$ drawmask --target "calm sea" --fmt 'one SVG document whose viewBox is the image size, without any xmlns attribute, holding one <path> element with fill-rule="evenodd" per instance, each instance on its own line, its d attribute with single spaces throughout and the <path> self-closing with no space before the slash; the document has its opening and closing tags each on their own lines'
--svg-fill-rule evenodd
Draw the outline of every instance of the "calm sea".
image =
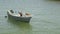
<svg viewBox="0 0 60 34">
<path fill-rule="evenodd" d="M 60 1 L 56 1 L 44 0 L 0 0 L 0 34 L 60 34 Z M 13 9 L 15 12 L 23 10 L 21 11 L 26 12 L 28 12 L 32 14 L 32 18 L 30 22 L 31 23 L 19 22 L 10 20 L 4 17 L 7 15 L 7 10 L 10 10 L 8 9 Z"/>
</svg>

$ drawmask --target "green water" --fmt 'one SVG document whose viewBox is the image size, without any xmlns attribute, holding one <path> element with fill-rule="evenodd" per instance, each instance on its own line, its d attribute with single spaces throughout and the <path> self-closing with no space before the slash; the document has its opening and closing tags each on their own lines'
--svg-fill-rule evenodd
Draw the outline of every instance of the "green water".
<svg viewBox="0 0 60 34">
<path fill-rule="evenodd" d="M 0 0 L 0 34 L 60 34 L 60 1 L 52 1 L 48 0 L 50 1 L 46 0 Z M 18 11 L 22 10 L 24 12 L 30 12 L 32 14 L 32 18 L 30 22 L 31 23 L 21 22 L 20 22 L 9 20 L 10 19 L 3 17 L 7 15 L 7 10 L 9 10 L 10 9 L 14 9 L 12 10 Z"/>
</svg>

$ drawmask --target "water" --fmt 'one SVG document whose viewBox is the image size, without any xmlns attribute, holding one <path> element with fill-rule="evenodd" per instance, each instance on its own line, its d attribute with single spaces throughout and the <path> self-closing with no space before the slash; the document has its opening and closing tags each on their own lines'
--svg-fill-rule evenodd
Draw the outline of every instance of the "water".
<svg viewBox="0 0 60 34">
<path fill-rule="evenodd" d="M 60 1 L 56 1 L 44 0 L 0 0 L 0 34 L 60 34 Z M 10 20 L 4 17 L 5 16 L 7 15 L 7 10 L 9 10 L 10 9 L 14 9 L 12 10 L 18 11 L 22 10 L 24 12 L 29 12 L 33 15 L 31 20 L 30 23 L 20 22 Z"/>
</svg>

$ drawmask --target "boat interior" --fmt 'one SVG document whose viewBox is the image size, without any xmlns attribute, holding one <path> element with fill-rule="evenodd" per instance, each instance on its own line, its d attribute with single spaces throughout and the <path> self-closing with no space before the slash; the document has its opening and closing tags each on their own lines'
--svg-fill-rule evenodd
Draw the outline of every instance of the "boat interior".
<svg viewBox="0 0 60 34">
<path fill-rule="evenodd" d="M 8 12 L 12 15 L 16 16 L 20 16 L 19 12 L 17 15 L 13 10 L 11 10 Z M 22 13 L 23 17 L 31 17 L 31 14 L 26 12 L 27 13 Z"/>
</svg>

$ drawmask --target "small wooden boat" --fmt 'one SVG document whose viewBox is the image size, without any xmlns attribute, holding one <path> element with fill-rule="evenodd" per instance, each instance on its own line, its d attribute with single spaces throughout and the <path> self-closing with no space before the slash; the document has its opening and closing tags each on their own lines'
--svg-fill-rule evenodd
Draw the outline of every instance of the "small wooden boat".
<svg viewBox="0 0 60 34">
<path fill-rule="evenodd" d="M 8 10 L 7 12 L 8 18 L 20 21 L 24 21 L 29 22 L 32 17 L 31 15 L 27 13 L 21 15 L 23 16 L 20 16 L 20 14 L 15 14 L 13 10 Z"/>
</svg>

